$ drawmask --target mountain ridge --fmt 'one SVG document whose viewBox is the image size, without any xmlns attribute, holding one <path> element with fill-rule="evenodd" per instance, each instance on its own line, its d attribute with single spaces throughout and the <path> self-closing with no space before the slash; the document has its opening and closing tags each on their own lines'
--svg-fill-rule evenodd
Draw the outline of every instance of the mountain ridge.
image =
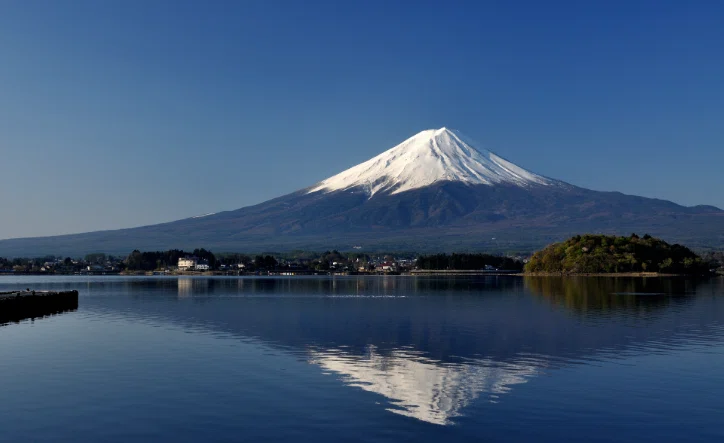
<svg viewBox="0 0 724 443">
<path fill-rule="evenodd" d="M 127 253 L 134 249 L 151 250 L 204 247 L 218 252 L 265 251 L 297 249 L 350 249 L 361 246 L 365 250 L 413 250 L 421 252 L 449 252 L 465 250 L 506 251 L 530 251 L 577 234 L 592 233 L 627 235 L 632 232 L 645 233 L 694 247 L 724 247 L 724 210 L 704 205 L 687 207 L 665 200 L 647 198 L 615 192 L 593 191 L 539 175 L 518 166 L 489 151 L 476 148 L 473 142 L 460 133 L 442 128 L 421 132 L 379 155 L 308 187 L 252 206 L 148 226 L 59 236 L 0 240 L 0 255 L 10 256 L 65 255 L 94 252 Z"/>
</svg>

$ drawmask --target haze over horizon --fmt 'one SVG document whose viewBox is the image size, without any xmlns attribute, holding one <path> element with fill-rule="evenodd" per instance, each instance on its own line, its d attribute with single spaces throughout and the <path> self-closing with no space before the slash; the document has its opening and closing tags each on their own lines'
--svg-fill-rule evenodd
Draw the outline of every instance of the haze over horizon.
<svg viewBox="0 0 724 443">
<path fill-rule="evenodd" d="M 447 127 L 461 130 L 492 151 L 529 171 L 586 188 L 661 198 L 688 206 L 705 204 L 724 208 L 724 195 L 712 191 L 724 188 L 721 122 L 724 118 L 724 62 L 718 56 L 724 48 L 724 5 L 649 1 L 582 4 L 575 2 L 415 2 L 363 2 L 173 2 L 11 1 L 4 4 L 0 20 L 0 171 L 5 184 L 1 238 L 53 235 L 146 225 L 247 206 L 304 188 L 375 156 L 424 129 Z"/>
</svg>

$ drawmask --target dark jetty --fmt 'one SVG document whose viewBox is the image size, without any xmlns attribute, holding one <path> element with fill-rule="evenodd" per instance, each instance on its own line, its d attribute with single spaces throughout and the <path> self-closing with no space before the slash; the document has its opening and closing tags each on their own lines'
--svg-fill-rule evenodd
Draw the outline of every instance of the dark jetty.
<svg viewBox="0 0 724 443">
<path fill-rule="evenodd" d="M 78 309 L 78 290 L 56 292 L 58 291 L 34 291 L 28 290 L 25 291 L 0 292 L 0 324 L 11 322 L 17 322 L 25 319 L 42 317 Z"/>
</svg>

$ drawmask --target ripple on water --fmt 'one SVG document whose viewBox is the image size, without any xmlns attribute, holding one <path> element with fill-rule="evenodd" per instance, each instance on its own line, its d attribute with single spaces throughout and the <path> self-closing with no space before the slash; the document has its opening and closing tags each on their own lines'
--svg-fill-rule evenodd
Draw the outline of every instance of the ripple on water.
<svg viewBox="0 0 724 443">
<path fill-rule="evenodd" d="M 38 440 L 71 440 L 79 434 L 90 440 L 203 440 L 211 428 L 220 439 L 283 440 L 291 435 L 330 441 L 350 439 L 376 441 L 395 436 L 408 441 L 472 440 L 509 441 L 724 441 L 719 423 L 723 411 L 724 377 L 719 369 L 724 363 L 724 286 L 717 282 L 535 279 L 508 278 L 489 279 L 367 278 L 321 279 L 41 279 L 36 283 L 48 290 L 82 284 L 79 311 L 0 327 L 0 388 L 0 427 L 5 438 L 16 440 L 31 434 Z M 44 419 L 40 428 L 19 411 L 32 410 Z"/>
</svg>

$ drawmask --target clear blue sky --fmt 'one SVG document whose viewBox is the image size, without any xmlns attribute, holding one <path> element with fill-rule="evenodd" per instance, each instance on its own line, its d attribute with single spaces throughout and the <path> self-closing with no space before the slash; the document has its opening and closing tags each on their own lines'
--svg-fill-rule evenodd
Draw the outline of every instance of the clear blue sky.
<svg viewBox="0 0 724 443">
<path fill-rule="evenodd" d="M 0 238 L 56 234 L 142 225 L 242 207 L 305 187 L 379 153 L 421 130 L 445 126 L 461 130 L 487 148 L 530 170 L 584 187 L 664 198 L 683 204 L 724 204 L 724 3 L 715 1 L 374 1 L 86 1 L 3 1 L 0 7 Z"/>
</svg>

